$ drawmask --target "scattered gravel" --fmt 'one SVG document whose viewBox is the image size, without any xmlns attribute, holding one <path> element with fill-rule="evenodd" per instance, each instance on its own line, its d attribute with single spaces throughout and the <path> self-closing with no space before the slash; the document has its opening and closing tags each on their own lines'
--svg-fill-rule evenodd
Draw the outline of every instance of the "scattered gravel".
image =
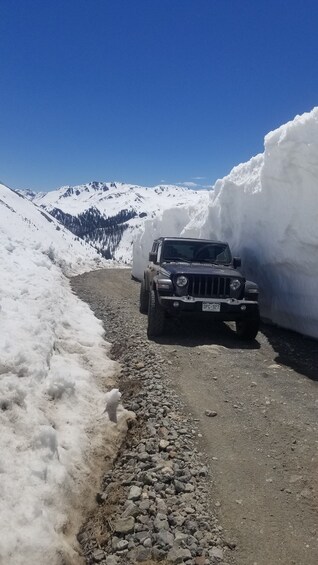
<svg viewBox="0 0 318 565">
<path fill-rule="evenodd" d="M 114 300 L 109 303 L 104 296 L 93 300 L 86 288 L 84 276 L 73 279 L 73 287 L 79 296 L 88 302 L 105 324 L 108 339 L 112 344 L 112 357 L 120 362 L 122 368 L 118 385 L 123 394 L 122 399 L 124 407 L 136 413 L 136 419 L 131 425 L 125 441 L 111 470 L 105 473 L 99 492 L 96 496 L 97 508 L 77 536 L 88 564 L 122 565 L 128 563 L 156 561 L 164 561 L 174 564 L 205 565 L 233 563 L 231 552 L 236 544 L 222 540 L 222 529 L 211 510 L 212 505 L 211 482 L 204 456 L 197 448 L 197 425 L 175 392 L 169 379 L 165 361 L 160 355 L 155 344 L 146 338 L 144 319 L 138 312 L 138 305 Z M 212 411 L 207 416 L 213 417 L 217 414 Z"/>
<path fill-rule="evenodd" d="M 112 472 L 105 476 L 96 497 L 96 509 L 80 534 L 87 563 L 105 563 L 109 565 L 127 565 L 140 559 L 147 565 L 161 560 L 164 565 L 175 560 L 196 564 L 234 562 L 242 565 L 283 563 L 289 565 L 306 561 L 306 565 L 317 565 L 317 443 L 317 343 L 290 332 L 264 326 L 253 346 L 237 343 L 229 326 L 191 320 L 167 321 L 165 334 L 154 343 L 146 339 L 146 317 L 138 312 L 138 284 L 130 279 L 130 270 L 110 269 L 88 273 L 72 281 L 74 288 L 105 322 L 106 336 L 113 344 L 112 355 L 121 362 L 122 374 L 118 385 L 123 395 L 123 404 L 136 412 L 137 418 L 128 433 Z M 115 531 L 123 518 L 133 518 L 133 532 Z M 217 511 L 223 531 L 213 516 Z M 178 549 L 188 550 L 192 555 L 177 553 Z M 192 480 L 181 476 L 189 470 Z M 109 469 L 109 459 L 105 464 L 105 471 Z"/>
</svg>

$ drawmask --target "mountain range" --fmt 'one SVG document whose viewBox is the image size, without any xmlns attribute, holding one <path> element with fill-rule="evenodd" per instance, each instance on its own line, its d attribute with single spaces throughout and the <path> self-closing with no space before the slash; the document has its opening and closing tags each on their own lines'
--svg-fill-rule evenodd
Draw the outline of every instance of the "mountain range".
<svg viewBox="0 0 318 565">
<path fill-rule="evenodd" d="M 58 220 L 75 235 L 94 247 L 107 259 L 114 259 L 121 262 L 130 263 L 132 256 L 132 244 L 135 232 L 143 226 L 144 222 L 155 217 L 160 212 L 166 209 L 195 205 L 202 201 L 208 203 L 209 195 L 208 190 L 196 191 L 184 187 L 172 185 L 160 185 L 152 187 L 146 187 L 118 182 L 100 182 L 94 181 L 86 184 L 74 186 L 65 186 L 53 191 L 36 193 L 29 190 L 19 192 Z"/>
</svg>

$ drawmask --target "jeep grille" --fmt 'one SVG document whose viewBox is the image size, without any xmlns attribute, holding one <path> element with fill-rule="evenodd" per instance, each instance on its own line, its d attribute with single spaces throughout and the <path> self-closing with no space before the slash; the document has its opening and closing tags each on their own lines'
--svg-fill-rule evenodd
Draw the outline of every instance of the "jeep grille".
<svg viewBox="0 0 318 565">
<path fill-rule="evenodd" d="M 231 278 L 229 277 L 214 276 L 208 275 L 189 275 L 188 295 L 195 297 L 227 298 L 230 297 L 230 286 Z"/>
</svg>

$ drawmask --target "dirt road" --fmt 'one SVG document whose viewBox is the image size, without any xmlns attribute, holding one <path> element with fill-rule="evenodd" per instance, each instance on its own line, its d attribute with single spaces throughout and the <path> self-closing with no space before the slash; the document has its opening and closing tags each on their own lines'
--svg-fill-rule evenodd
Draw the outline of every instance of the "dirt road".
<svg viewBox="0 0 318 565">
<path fill-rule="evenodd" d="M 286 331 L 264 326 L 256 341 L 248 345 L 238 341 L 230 325 L 191 321 L 168 321 L 164 337 L 155 340 L 155 347 L 167 361 L 166 367 L 174 384 L 175 389 L 182 398 L 189 412 L 197 419 L 200 433 L 198 439 L 199 447 L 207 456 L 211 473 L 211 503 L 227 536 L 236 541 L 235 560 L 238 565 L 318 565 L 318 441 L 317 430 L 318 408 L 318 361 L 317 342 Z M 146 317 L 138 312 L 139 284 L 131 279 L 130 270 L 119 270 L 95 271 L 73 279 L 73 287 L 80 297 L 89 302 L 96 314 L 104 319 L 107 339 L 111 341 L 111 331 L 107 336 L 107 327 L 116 324 L 128 325 L 132 334 L 138 330 L 146 336 Z M 217 415 L 210 418 L 204 411 L 215 411 Z M 107 313 L 102 313 L 101 304 L 107 303 Z"/>
</svg>

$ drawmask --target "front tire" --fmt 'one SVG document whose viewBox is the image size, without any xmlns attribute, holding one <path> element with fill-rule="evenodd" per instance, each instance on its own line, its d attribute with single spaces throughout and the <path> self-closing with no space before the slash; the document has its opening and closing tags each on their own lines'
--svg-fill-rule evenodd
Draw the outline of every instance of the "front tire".
<svg viewBox="0 0 318 565">
<path fill-rule="evenodd" d="M 155 290 L 151 290 L 149 294 L 148 317 L 148 323 L 147 334 L 149 338 L 159 336 L 163 333 L 164 327 L 165 317 L 165 313 L 158 300 L 157 295 Z"/>
<path fill-rule="evenodd" d="M 259 330 L 260 322 L 259 316 L 258 318 L 256 318 L 241 320 L 236 321 L 236 331 L 237 335 L 240 339 L 247 340 L 254 340 L 256 337 Z"/>
<path fill-rule="evenodd" d="M 146 289 L 145 279 L 141 282 L 140 293 L 140 305 L 139 309 L 141 313 L 146 314 L 148 311 L 149 295 L 149 290 Z"/>
</svg>

